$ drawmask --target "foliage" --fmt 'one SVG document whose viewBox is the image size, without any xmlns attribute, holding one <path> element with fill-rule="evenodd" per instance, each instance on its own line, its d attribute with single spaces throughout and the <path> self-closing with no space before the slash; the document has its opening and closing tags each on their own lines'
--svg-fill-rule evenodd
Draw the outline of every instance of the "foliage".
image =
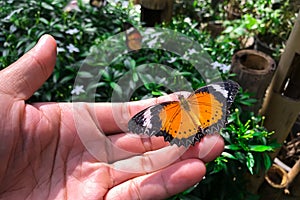
<svg viewBox="0 0 300 200">
<path fill-rule="evenodd" d="M 199 29 L 200 23 L 187 17 L 178 16 L 173 18 L 173 19 L 169 24 L 165 25 L 166 28 L 170 28 L 170 29 L 178 31 L 192 38 L 200 44 L 201 44 L 203 48 L 210 56 L 213 61 L 218 61 L 216 62 L 227 64 L 231 63 L 231 58 L 233 55 L 235 51 L 239 49 L 239 42 L 236 40 L 232 39 L 229 37 L 221 39 L 217 39 L 211 38 L 210 33 L 205 30 L 201 29 Z"/>
<path fill-rule="evenodd" d="M 229 38 L 232 40 L 236 40 L 239 42 L 247 41 L 248 37 L 253 37 L 257 42 L 269 48 L 275 60 L 278 60 L 281 51 L 283 50 L 285 43 L 292 28 L 292 23 L 295 19 L 295 8 L 291 7 L 290 1 L 279 1 L 278 6 L 277 6 L 271 1 L 258 0 L 260 1 L 246 1 L 239 4 L 239 8 L 243 14 L 242 14 L 240 18 L 232 20 L 224 20 L 223 23 L 224 27 L 226 28 L 222 35 L 220 39 L 223 40 Z"/>
<path fill-rule="evenodd" d="M 216 45 L 221 45 L 215 48 L 216 49 L 224 48 L 225 49 L 238 49 L 243 48 L 248 38 L 253 37 L 258 44 L 264 46 L 261 48 L 268 48 L 268 54 L 274 57 L 275 61 L 279 59 L 280 54 L 283 50 L 286 41 L 290 33 L 298 8 L 292 0 L 286 1 L 281 0 L 277 1 L 268 0 L 248 1 L 226 0 L 201 1 L 193 0 L 183 1 L 177 0 L 175 6 L 175 13 L 181 15 L 190 17 L 193 20 L 197 21 L 200 28 L 207 27 L 207 23 L 210 21 L 214 21 L 220 23 L 226 29 L 217 40 Z M 231 16 L 232 12 L 236 12 L 233 18 Z"/>
<path fill-rule="evenodd" d="M 99 43 L 108 37 L 121 31 L 124 20 L 130 20 L 127 14 L 128 12 L 119 8 L 108 5 L 100 10 L 90 7 L 89 5 L 79 4 L 80 11 L 73 10 L 69 12 L 63 11 L 68 1 L 58 0 L 53 1 L 51 0 L 40 1 L 30 0 L 10 0 L 10 1 L 0 1 L 0 25 L 1 29 L 0 36 L 0 51 L 2 54 L 0 58 L 0 69 L 7 66 L 18 58 L 35 45 L 36 42 L 43 34 L 48 33 L 54 36 L 58 45 L 57 63 L 53 74 L 40 90 L 35 93 L 30 101 L 66 101 L 70 100 L 70 93 L 78 70 L 82 62 L 85 58 L 91 46 Z"/>
<path fill-rule="evenodd" d="M 208 21 L 221 19 L 222 17 L 220 12 L 218 12 L 219 8 L 218 1 L 214 1 L 196 0 L 177 0 L 175 1 L 174 10 L 174 15 L 177 16 L 185 16 L 190 18 L 199 22 L 206 22 Z"/>
</svg>

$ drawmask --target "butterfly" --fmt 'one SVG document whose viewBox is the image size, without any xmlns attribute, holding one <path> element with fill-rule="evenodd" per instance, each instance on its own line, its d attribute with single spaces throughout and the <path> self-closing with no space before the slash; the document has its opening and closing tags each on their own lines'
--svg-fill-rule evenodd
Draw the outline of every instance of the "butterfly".
<svg viewBox="0 0 300 200">
<path fill-rule="evenodd" d="M 124 23 L 125 34 L 126 36 L 126 44 L 129 50 L 136 51 L 140 49 L 141 49 L 142 45 L 142 36 L 140 32 L 132 25 L 131 24 L 126 22 L 127 23 Z"/>
<path fill-rule="evenodd" d="M 107 1 L 105 0 L 90 0 L 89 2 L 91 6 L 95 7 L 100 8 L 106 5 L 107 3 Z"/>
<path fill-rule="evenodd" d="M 131 118 L 128 123 L 128 128 L 130 132 L 137 134 L 144 134 L 150 136 L 163 136 L 165 141 L 167 141 L 172 145 L 189 147 L 199 141 L 207 134 L 218 132 L 224 127 L 229 113 L 228 109 L 231 105 L 235 97 L 239 90 L 239 86 L 236 82 L 229 80 L 215 83 L 200 88 L 193 92 L 186 98 L 182 95 L 178 95 L 179 101 L 170 101 L 151 106 L 141 111 Z"/>
</svg>

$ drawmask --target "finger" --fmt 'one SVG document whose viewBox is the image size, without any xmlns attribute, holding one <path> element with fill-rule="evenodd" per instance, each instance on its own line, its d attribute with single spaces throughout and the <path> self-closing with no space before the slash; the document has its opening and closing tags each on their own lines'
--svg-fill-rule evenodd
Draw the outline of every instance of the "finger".
<svg viewBox="0 0 300 200">
<path fill-rule="evenodd" d="M 137 177 L 129 180 L 114 187 L 106 193 L 106 199 L 164 199 L 171 196 L 183 191 L 194 185 L 202 179 L 206 171 L 204 163 L 197 159 L 189 159 L 176 163 L 173 165 L 156 172 L 142 176 Z"/>
<path fill-rule="evenodd" d="M 164 141 L 164 137 L 152 137 L 139 135 L 135 134 L 130 134 L 122 133 L 120 134 L 115 134 L 107 136 L 110 140 L 112 144 L 113 145 L 117 148 L 123 149 L 123 150 L 128 152 L 143 153 L 150 151 L 156 150 L 162 148 L 166 146 L 169 146 L 169 143 Z M 119 158 L 115 160 L 119 160 L 121 158 Z"/>
<path fill-rule="evenodd" d="M 182 154 L 186 151 L 186 148 L 181 146 L 182 147 L 178 147 L 175 145 L 171 146 L 169 146 L 153 151 L 146 152 L 137 156 L 134 156 L 126 159 L 120 160 L 118 160 L 110 165 L 114 170 L 122 173 L 123 172 L 125 173 L 124 180 L 132 178 L 131 176 L 127 177 L 126 173 L 133 173 L 146 174 L 163 168 L 170 165 L 179 159 Z"/>
<path fill-rule="evenodd" d="M 208 162 L 214 159 L 221 154 L 224 148 L 224 142 L 221 136 L 216 134 L 214 135 L 204 137 L 204 139 L 187 149 L 183 147 L 177 147 L 176 145 L 165 147 L 165 148 L 150 152 L 146 152 L 143 154 L 125 159 L 121 153 L 115 153 L 116 156 L 115 159 L 119 158 L 119 160 L 109 166 L 114 170 L 110 170 L 115 180 L 114 184 L 118 184 L 138 176 L 144 175 L 155 171 L 161 169 L 165 167 L 184 160 L 193 159 L 199 159 L 203 162 Z M 131 145 L 133 149 L 137 145 Z M 112 154 L 115 151 L 111 151 Z"/>
<path fill-rule="evenodd" d="M 94 111 L 100 126 L 104 133 L 109 134 L 114 133 L 127 132 L 127 124 L 131 117 L 140 111 L 152 105 L 168 101 L 172 101 L 177 100 L 177 94 L 172 94 L 164 96 L 145 100 L 137 101 L 122 103 L 101 103 L 93 105 L 89 108 Z"/>
<path fill-rule="evenodd" d="M 191 146 L 181 157 L 181 159 L 196 158 L 198 158 L 205 162 L 209 162 L 213 160 L 223 152 L 224 148 L 224 141 L 222 137 L 218 134 L 213 134 L 211 135 L 207 135 L 204 137 L 203 137 L 201 141 L 194 146 Z"/>
<path fill-rule="evenodd" d="M 56 43 L 53 37 L 47 35 L 43 35 L 35 47 L 28 52 L 15 62 L 1 72 L 0 79 L 0 90 L 8 94 L 20 99 L 25 100 L 29 98 L 46 80 L 52 72 L 55 64 L 56 58 Z"/>
<path fill-rule="evenodd" d="M 112 147 L 109 152 L 111 160 L 109 161 L 113 162 L 119 160 L 125 159 L 135 155 L 140 154 L 147 152 L 156 150 L 164 147 L 169 146 L 169 143 L 164 141 L 163 137 L 146 137 L 144 138 L 140 136 L 132 134 L 117 134 L 109 136 Z M 186 151 L 177 156 L 181 160 L 191 158 L 198 158 L 206 162 L 211 161 L 221 154 L 224 148 L 224 141 L 222 137 L 218 134 L 208 135 L 203 138 L 200 142 L 195 144 L 194 146 L 190 146 Z"/>
</svg>

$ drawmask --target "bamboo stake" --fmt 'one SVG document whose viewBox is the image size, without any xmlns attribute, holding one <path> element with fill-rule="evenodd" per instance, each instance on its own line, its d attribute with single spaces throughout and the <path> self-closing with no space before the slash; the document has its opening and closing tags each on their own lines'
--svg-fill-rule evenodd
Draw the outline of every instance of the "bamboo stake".
<svg viewBox="0 0 300 200">
<path fill-rule="evenodd" d="M 300 67 L 298 64 L 300 59 L 300 11 L 297 18 L 287 43 L 285 50 L 280 59 L 278 66 L 268 90 L 267 94 L 264 101 L 260 114 L 266 117 L 265 123 L 265 127 L 270 131 L 274 130 L 276 132 L 271 136 L 276 139 L 278 143 L 282 144 L 288 135 L 292 127 L 295 122 L 300 111 L 300 98 L 292 98 L 292 93 L 297 94 L 300 88 L 294 87 L 298 85 L 299 79 L 293 78 L 296 72 L 298 72 Z M 271 155 L 272 158 L 275 158 L 279 150 Z"/>
</svg>

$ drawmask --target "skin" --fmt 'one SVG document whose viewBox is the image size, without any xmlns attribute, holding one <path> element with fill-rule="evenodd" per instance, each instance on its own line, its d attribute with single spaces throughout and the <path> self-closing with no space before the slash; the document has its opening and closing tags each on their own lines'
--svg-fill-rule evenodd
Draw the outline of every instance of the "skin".
<svg viewBox="0 0 300 200">
<path fill-rule="evenodd" d="M 44 35 L 36 46 L 14 63 L 0 72 L 0 102 L 1 106 L 0 113 L 0 199 L 164 199 L 185 190 L 201 180 L 205 174 L 205 163 L 214 159 L 222 152 L 224 145 L 222 138 L 218 135 L 205 136 L 201 141 L 187 150 L 173 162 L 159 169 L 160 160 L 171 159 L 181 150 L 173 145 L 169 151 L 174 153 L 160 154 L 152 152 L 169 145 L 160 137 L 143 138 L 131 136 L 122 130 L 126 130 L 126 124 L 131 117 L 144 108 L 157 103 L 174 99 L 174 95 L 135 102 L 114 104 L 108 103 L 97 103 L 93 105 L 85 103 L 78 104 L 81 109 L 74 109 L 74 103 L 44 103 L 26 104 L 25 101 L 42 85 L 52 72 L 55 64 L 56 56 L 56 42 L 50 35 Z M 95 138 L 95 145 L 88 145 L 79 138 L 75 116 L 84 116 L 80 123 L 87 133 L 101 132 L 103 137 Z M 142 169 L 137 172 L 121 170 L 113 166 L 125 166 L 126 162 Z M 126 151 L 118 153 L 115 147 L 121 148 Z M 113 112 L 117 113 L 119 117 L 114 117 Z M 95 135 L 87 135 L 90 139 Z M 106 157 L 106 160 L 99 160 Z"/>
</svg>

